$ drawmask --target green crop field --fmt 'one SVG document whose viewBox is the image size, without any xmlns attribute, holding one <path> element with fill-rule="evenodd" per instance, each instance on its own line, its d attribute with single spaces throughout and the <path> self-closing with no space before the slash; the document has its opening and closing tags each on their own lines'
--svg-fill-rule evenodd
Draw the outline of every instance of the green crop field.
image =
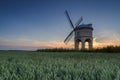
<svg viewBox="0 0 120 80">
<path fill-rule="evenodd" d="M 0 80 L 120 80 L 120 54 L 118 53 L 105 53 L 79 52 L 44 52 L 26 51 L 0 51 Z"/>
</svg>

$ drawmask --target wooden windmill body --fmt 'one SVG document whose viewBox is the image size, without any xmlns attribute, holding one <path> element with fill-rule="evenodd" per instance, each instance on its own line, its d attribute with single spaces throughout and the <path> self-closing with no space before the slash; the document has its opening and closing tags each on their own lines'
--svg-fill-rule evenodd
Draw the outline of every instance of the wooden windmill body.
<svg viewBox="0 0 120 80">
<path fill-rule="evenodd" d="M 92 24 L 79 24 L 82 22 L 83 18 L 81 16 L 80 20 L 78 20 L 77 24 L 74 26 L 76 27 L 74 27 L 72 22 L 67 11 L 65 13 L 72 28 L 73 29 L 70 33 L 66 38 L 64 41 L 65 43 L 69 43 L 68 42 L 71 38 L 72 34 L 74 34 L 74 47 L 77 51 L 79 49 L 79 44 L 81 41 L 81 45 L 80 46 L 81 46 L 81 50 L 85 50 L 85 43 L 88 42 L 88 47 L 89 45 L 88 49 L 91 50 L 93 49 L 93 29 Z"/>
</svg>

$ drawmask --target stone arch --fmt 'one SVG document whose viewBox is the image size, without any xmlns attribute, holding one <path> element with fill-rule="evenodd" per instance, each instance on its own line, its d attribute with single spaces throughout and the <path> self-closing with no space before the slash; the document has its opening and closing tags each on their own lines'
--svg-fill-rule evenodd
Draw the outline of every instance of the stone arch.
<svg viewBox="0 0 120 80">
<path fill-rule="evenodd" d="M 78 49 L 81 50 L 82 48 L 82 40 L 80 39 L 76 40 L 78 41 Z"/>
<path fill-rule="evenodd" d="M 86 46 L 85 43 L 88 42 L 88 50 L 92 50 L 93 45 L 92 38 L 82 38 L 84 39 L 80 38 L 82 39 L 76 39 L 75 42 L 75 49 L 80 50 L 78 49 L 85 50 L 86 49 L 85 46 Z M 81 43 L 81 44 L 80 45 L 80 43 Z M 80 48 L 80 46 L 81 46 L 81 47 Z"/>
<path fill-rule="evenodd" d="M 82 42 L 81 39 L 77 39 L 77 40 L 75 40 L 75 49 L 79 50 L 79 47 L 81 49 L 82 46 L 80 45 L 80 43 L 82 44 Z M 80 47 L 81 46 L 81 47 Z"/>
<path fill-rule="evenodd" d="M 85 39 L 84 43 L 88 42 L 88 49 L 91 50 L 92 48 L 92 39 L 88 38 L 89 39 Z M 87 46 L 86 44 L 85 46 Z"/>
</svg>

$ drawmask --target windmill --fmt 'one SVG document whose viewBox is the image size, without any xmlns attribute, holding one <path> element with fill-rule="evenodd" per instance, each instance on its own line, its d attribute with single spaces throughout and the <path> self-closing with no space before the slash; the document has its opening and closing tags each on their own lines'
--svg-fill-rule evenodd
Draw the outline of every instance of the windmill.
<svg viewBox="0 0 120 80">
<path fill-rule="evenodd" d="M 90 51 L 93 47 L 93 43 L 92 30 L 93 32 L 92 24 L 81 24 L 81 23 L 83 20 L 82 15 L 81 17 L 77 22 L 75 25 L 76 26 L 74 26 L 70 17 L 67 11 L 66 9 L 65 14 L 69 22 L 72 29 L 72 30 L 66 38 L 65 37 L 64 43 L 68 44 L 67 43 L 69 42 L 73 35 L 74 33 L 74 45 L 75 49 L 77 49 L 78 51 L 79 47 L 79 42 L 83 43 L 82 44 L 81 46 L 83 47 L 80 49 L 84 50 L 85 48 L 85 42 L 88 42 L 89 44 L 89 49 Z"/>
</svg>

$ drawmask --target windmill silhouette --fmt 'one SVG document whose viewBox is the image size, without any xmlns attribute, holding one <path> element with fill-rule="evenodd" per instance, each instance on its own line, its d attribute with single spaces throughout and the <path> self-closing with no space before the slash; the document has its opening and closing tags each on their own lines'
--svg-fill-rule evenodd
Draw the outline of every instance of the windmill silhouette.
<svg viewBox="0 0 120 80">
<path fill-rule="evenodd" d="M 65 37 L 64 43 L 66 43 L 67 44 L 72 37 L 74 33 L 74 46 L 77 51 L 79 48 L 79 43 L 81 42 L 82 43 L 81 46 L 81 50 L 84 50 L 85 48 L 85 42 L 88 42 L 89 46 L 89 50 L 92 50 L 93 46 L 93 33 L 92 35 L 93 29 L 92 24 L 80 24 L 83 20 L 82 15 L 81 17 L 77 22 L 75 25 L 75 27 L 73 24 L 67 11 L 66 9 L 65 14 L 69 22 L 72 29 L 72 30 L 66 38 Z"/>
</svg>

